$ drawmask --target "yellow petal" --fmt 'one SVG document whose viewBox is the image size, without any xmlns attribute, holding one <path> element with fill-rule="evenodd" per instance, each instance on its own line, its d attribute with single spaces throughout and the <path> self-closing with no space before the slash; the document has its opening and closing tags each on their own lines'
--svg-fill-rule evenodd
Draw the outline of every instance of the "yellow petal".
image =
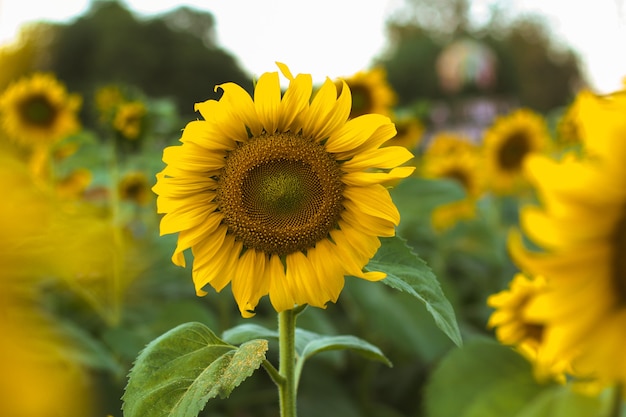
<svg viewBox="0 0 626 417">
<path fill-rule="evenodd" d="M 270 277 L 270 282 L 269 295 L 271 304 L 277 312 L 288 310 L 294 308 L 295 302 L 288 284 L 283 263 L 278 255 L 271 255 L 268 266 L 268 273 Z"/>
<path fill-rule="evenodd" d="M 224 103 L 213 100 L 209 100 L 202 103 L 197 103 L 195 109 L 200 111 L 212 130 L 212 135 L 230 139 L 237 141 L 244 141 L 248 139 L 248 133 L 245 125 L 241 119 L 240 113 L 232 110 L 232 106 L 227 99 Z"/>
<path fill-rule="evenodd" d="M 260 298 L 268 293 L 270 281 L 265 273 L 265 265 L 267 256 L 265 253 L 251 249 L 247 249 L 239 259 L 237 263 L 235 273 L 231 281 L 232 292 L 239 307 L 240 312 L 245 319 L 255 315 L 254 310 L 258 303 Z"/>
<path fill-rule="evenodd" d="M 259 79 L 255 88 L 254 97 L 256 112 L 260 121 L 266 132 L 270 134 L 275 133 L 278 127 L 279 113 L 279 109 L 281 98 L 281 93 L 278 74 L 277 72 L 270 72 L 262 74 Z"/>
<path fill-rule="evenodd" d="M 195 144 L 191 143 L 187 143 L 181 146 L 171 146 L 164 149 L 163 154 L 163 161 L 167 164 L 179 167 L 191 172 L 206 172 L 219 170 L 225 166 L 225 155 L 220 152 L 209 152 Z"/>
<path fill-rule="evenodd" d="M 327 301 L 319 285 L 318 279 L 315 275 L 315 271 L 306 256 L 301 252 L 297 251 L 286 256 L 286 277 L 291 289 L 296 304 L 301 305 L 307 304 L 318 307 L 324 308 Z"/>
<path fill-rule="evenodd" d="M 212 124 L 206 121 L 198 120 L 188 123 L 184 129 L 180 141 L 184 143 L 195 143 L 206 149 L 223 150 L 231 150 L 235 148 L 236 144 L 234 138 L 225 135 Z"/>
<path fill-rule="evenodd" d="M 373 134 L 382 126 L 386 124 L 390 124 L 390 118 L 377 114 L 367 114 L 347 121 L 342 127 L 332 133 L 329 137 L 325 145 L 327 152 L 334 153 L 349 152 L 369 141 Z"/>
<path fill-rule="evenodd" d="M 400 215 L 387 190 L 382 186 L 377 184 L 366 187 L 346 187 L 343 193 L 345 198 L 353 202 L 356 208 L 361 212 L 387 220 L 391 222 L 395 225 L 399 225 Z"/>
<path fill-rule="evenodd" d="M 161 219 L 160 228 L 160 235 L 174 233 L 194 227 L 205 221 L 208 215 L 217 209 L 217 204 L 213 203 L 207 204 L 200 201 L 182 205 L 179 209 L 168 213 Z"/>
<path fill-rule="evenodd" d="M 412 159 L 414 156 L 408 149 L 398 146 L 391 146 L 387 147 L 369 150 L 356 155 L 351 159 L 343 163 L 341 167 L 343 171 L 350 172 L 357 171 L 361 171 L 372 168 L 386 168 L 384 169 L 395 168 Z"/>
<path fill-rule="evenodd" d="M 410 176 L 414 171 L 416 167 L 399 167 L 393 169 L 388 172 L 354 172 L 348 173 L 342 176 L 342 182 L 347 185 L 358 187 L 368 186 L 376 184 L 383 184 L 398 180 Z"/>
<path fill-rule="evenodd" d="M 253 136 L 261 135 L 263 127 L 257 115 L 254 103 L 248 92 L 238 85 L 234 83 L 226 83 L 218 86 L 223 89 L 224 93 L 220 100 L 225 106 L 226 111 L 231 112 L 233 116 L 239 118 L 250 130 Z"/>
</svg>

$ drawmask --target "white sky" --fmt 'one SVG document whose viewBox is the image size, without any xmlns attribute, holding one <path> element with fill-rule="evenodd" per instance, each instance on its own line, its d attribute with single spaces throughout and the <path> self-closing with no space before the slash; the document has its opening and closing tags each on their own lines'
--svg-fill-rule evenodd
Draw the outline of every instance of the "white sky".
<svg viewBox="0 0 626 417">
<path fill-rule="evenodd" d="M 125 0 L 132 10 L 146 14 L 160 13 L 184 5 L 207 10 L 214 14 L 219 45 L 238 58 L 242 67 L 253 75 L 275 70 L 274 61 L 281 61 L 289 65 L 293 73 L 305 72 L 313 74 L 314 81 L 322 82 L 326 76 L 335 77 L 349 75 L 368 66 L 374 58 L 382 52 L 386 44 L 384 24 L 387 16 L 403 0 L 146 0 Z M 503 4 L 512 6 L 514 10 L 540 12 L 546 16 L 556 34 L 580 53 L 593 86 L 599 92 L 609 92 L 620 88 L 626 73 L 626 21 L 623 0 L 502 0 Z M 0 0 L 0 43 L 5 43 L 14 38 L 22 23 L 37 20 L 64 21 L 74 18 L 88 9 L 90 0 Z M 476 13 L 486 9 L 495 0 L 472 0 L 472 6 Z"/>
</svg>

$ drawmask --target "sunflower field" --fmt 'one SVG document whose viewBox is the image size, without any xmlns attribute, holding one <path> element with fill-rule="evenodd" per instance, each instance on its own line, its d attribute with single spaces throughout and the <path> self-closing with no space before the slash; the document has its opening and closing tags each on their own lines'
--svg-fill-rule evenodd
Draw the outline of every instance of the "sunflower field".
<svg viewBox="0 0 626 417">
<path fill-rule="evenodd" d="M 181 97 L 163 96 L 134 83 L 101 79 L 88 86 L 64 81 L 63 70 L 37 68 L 27 53 L 0 49 L 0 59 L 13 63 L 12 71 L 0 69 L 0 170 L 5 180 L 0 208 L 1 337 L 0 417 L 314 417 L 326 415 L 348 417 L 626 417 L 626 210 L 626 129 L 626 88 L 603 96 L 581 85 L 548 111 L 516 99 L 485 99 L 496 87 L 485 45 L 465 39 L 446 50 L 438 64 L 441 86 L 452 99 L 445 102 L 426 97 L 408 102 L 407 92 L 394 86 L 399 67 L 384 61 L 351 75 L 316 83 L 308 73 L 292 73 L 288 61 L 246 82 L 238 72 L 190 92 L 204 98 L 184 104 L 193 114 L 179 110 Z M 483 71 L 463 80 L 451 68 L 468 49 L 482 58 Z"/>
</svg>

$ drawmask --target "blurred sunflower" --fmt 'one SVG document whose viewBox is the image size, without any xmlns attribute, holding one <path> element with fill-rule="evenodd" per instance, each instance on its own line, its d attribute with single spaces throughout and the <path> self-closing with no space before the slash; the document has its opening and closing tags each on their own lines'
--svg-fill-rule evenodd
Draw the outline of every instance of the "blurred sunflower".
<svg viewBox="0 0 626 417">
<path fill-rule="evenodd" d="M 78 130 L 80 126 L 77 116 L 81 103 L 80 96 L 68 94 L 64 86 L 51 74 L 37 73 L 29 77 L 21 79 L 10 85 L 0 97 L 0 124 L 5 130 L 7 135 L 19 143 L 30 148 L 46 148 Z"/>
<path fill-rule="evenodd" d="M 268 294 L 273 307 L 279 312 L 306 304 L 323 308 L 328 301 L 336 301 L 343 287 L 345 274 L 369 280 L 380 280 L 386 276 L 381 272 L 363 272 L 363 268 L 380 246 L 379 236 L 394 236 L 399 214 L 384 184 L 411 175 L 414 167 L 397 167 L 414 157 L 405 147 L 379 147 L 396 134 L 395 128 L 388 117 L 372 113 L 348 121 L 351 105 L 351 90 L 345 83 L 338 98 L 335 83 L 328 78 L 312 99 L 312 77 L 308 74 L 292 75 L 286 65 L 278 63 L 278 67 L 290 83 L 282 97 L 278 72 L 264 73 L 257 82 L 253 99 L 238 85 L 231 83 L 222 84 L 223 95 L 220 101 L 210 100 L 195 105 L 205 120 L 191 121 L 184 130 L 181 139 L 182 145 L 165 148 L 163 157 L 166 167 L 157 177 L 157 184 L 152 188 L 158 196 L 157 211 L 165 214 L 160 225 L 161 234 L 178 233 L 178 244 L 171 260 L 178 265 L 185 266 L 184 249 L 191 248 L 194 256 L 193 277 L 198 295 L 205 295 L 206 284 L 220 292 L 229 282 L 242 316 L 251 317 L 261 297 Z"/>
<path fill-rule="evenodd" d="M 486 161 L 486 171 L 490 189 L 498 194 L 512 194 L 518 191 L 523 186 L 524 182 L 522 166 L 525 159 L 531 154 L 541 152 L 546 148 L 549 140 L 549 133 L 545 121 L 539 114 L 527 109 L 519 109 L 509 114 L 497 118 L 492 126 L 485 132 L 483 142 Z"/>
<path fill-rule="evenodd" d="M 580 123 L 586 158 L 581 158 L 571 155 L 558 162 L 543 156 L 532 156 L 524 165 L 533 184 L 537 187 L 542 207 L 525 207 L 521 213 L 520 222 L 528 237 L 546 251 L 538 252 L 526 250 L 519 235 L 513 234 L 508 244 L 513 258 L 520 267 L 532 274 L 540 274 L 548 278 L 552 290 L 539 295 L 529 303 L 526 312 L 528 319 L 544 324 L 545 355 L 549 358 L 573 358 L 572 364 L 577 373 L 595 377 L 599 384 L 619 384 L 626 388 L 626 358 L 623 353 L 626 346 L 626 238 L 626 128 L 626 95 L 616 95 L 585 100 L 580 109 Z"/>
<path fill-rule="evenodd" d="M 336 83 L 340 94 L 344 85 L 343 82 L 350 88 L 352 96 L 352 106 L 349 118 L 354 118 L 362 115 L 374 113 L 390 116 L 392 112 L 392 108 L 396 103 L 397 100 L 396 93 L 388 83 L 385 69 L 377 67 L 372 69 L 364 71 L 360 71 Z"/>
<path fill-rule="evenodd" d="M 56 181 L 56 186 L 57 194 L 62 198 L 67 198 L 69 199 L 81 197 L 91 182 L 93 177 L 92 172 L 85 168 L 77 168 L 66 176 Z"/>
<path fill-rule="evenodd" d="M 95 94 L 95 105 L 99 115 L 100 121 L 104 123 L 105 122 L 112 119 L 117 107 L 125 101 L 124 96 L 119 86 L 115 85 L 106 85 L 98 89 Z"/>
<path fill-rule="evenodd" d="M 422 139 L 425 129 L 422 123 L 417 118 L 409 116 L 404 116 L 400 117 L 395 117 L 393 120 L 397 130 L 396 136 L 384 144 L 384 146 L 403 146 L 410 150 L 413 150 L 418 147 Z"/>
<path fill-rule="evenodd" d="M 56 221 L 55 202 L 51 193 L 35 182 L 25 163 L 12 153 L 0 149 L 0 174 L 3 179 L 3 197 L 0 201 L 0 228 L 2 235 L 0 242 L 0 331 L 0 369 L 0 389 L 2 396 L 0 403 L 0 416 L 47 417 L 60 416 L 77 417 L 92 414 L 92 409 L 89 379 L 88 373 L 70 352 L 75 352 L 76 346 L 65 337 L 59 324 L 45 307 L 50 292 L 42 291 L 43 283 L 54 279 L 55 263 L 64 264 L 69 259 L 80 257 L 80 252 L 66 252 L 66 236 L 49 233 L 51 224 Z"/>
<path fill-rule="evenodd" d="M 142 171 L 133 171 L 135 172 L 130 172 L 123 176 L 118 186 L 119 195 L 121 200 L 128 201 L 141 205 L 147 205 L 152 200 L 153 196 L 147 176 Z"/>
<path fill-rule="evenodd" d="M 490 296 L 487 300 L 487 304 L 495 309 L 488 321 L 487 326 L 495 330 L 496 337 L 504 345 L 514 346 L 518 351 L 534 365 L 536 377 L 540 380 L 554 378 L 561 382 L 565 382 L 566 372 L 570 371 L 568 362 L 563 360 L 556 362 L 546 361 L 542 352 L 544 328 L 541 322 L 534 322 L 526 316 L 526 309 L 530 301 L 538 295 L 549 290 L 546 279 L 540 276 L 532 278 L 518 272 L 509 284 L 509 288 Z"/>
<path fill-rule="evenodd" d="M 452 179 L 460 184 L 467 195 L 464 199 L 437 207 L 432 214 L 432 222 L 435 229 L 440 230 L 448 229 L 460 220 L 474 218 L 476 214 L 476 201 L 482 195 L 484 188 L 482 172 L 480 165 L 479 148 L 461 136 L 449 133 L 442 133 L 437 135 L 431 140 L 430 145 L 424 153 L 421 163 L 421 173 L 426 178 Z"/>
<path fill-rule="evenodd" d="M 580 104 L 583 100 L 592 99 L 593 94 L 592 92 L 584 90 L 579 92 L 573 102 L 567 107 L 562 115 L 558 120 L 556 128 L 556 138 L 559 145 L 566 147 L 581 143 L 581 135 L 579 123 L 580 114 L 579 113 Z"/>
<path fill-rule="evenodd" d="M 113 128 L 125 138 L 131 140 L 135 140 L 139 138 L 144 124 L 144 119 L 147 111 L 144 103 L 137 101 L 133 101 L 120 104 L 115 114 L 113 121 Z"/>
</svg>

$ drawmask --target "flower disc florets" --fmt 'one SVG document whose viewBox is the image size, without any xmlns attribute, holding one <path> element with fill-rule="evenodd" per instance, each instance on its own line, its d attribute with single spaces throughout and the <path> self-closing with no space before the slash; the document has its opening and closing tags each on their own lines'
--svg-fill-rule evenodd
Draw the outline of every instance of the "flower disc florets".
<svg viewBox="0 0 626 417">
<path fill-rule="evenodd" d="M 343 187 L 339 165 L 318 143 L 288 132 L 255 138 L 239 146 L 227 156 L 224 170 L 218 182 L 217 199 L 219 209 L 223 214 L 228 230 L 243 242 L 244 246 L 272 254 L 284 255 L 297 251 L 303 251 L 314 246 L 316 242 L 326 237 L 331 229 L 336 227 L 342 209 Z"/>
</svg>

